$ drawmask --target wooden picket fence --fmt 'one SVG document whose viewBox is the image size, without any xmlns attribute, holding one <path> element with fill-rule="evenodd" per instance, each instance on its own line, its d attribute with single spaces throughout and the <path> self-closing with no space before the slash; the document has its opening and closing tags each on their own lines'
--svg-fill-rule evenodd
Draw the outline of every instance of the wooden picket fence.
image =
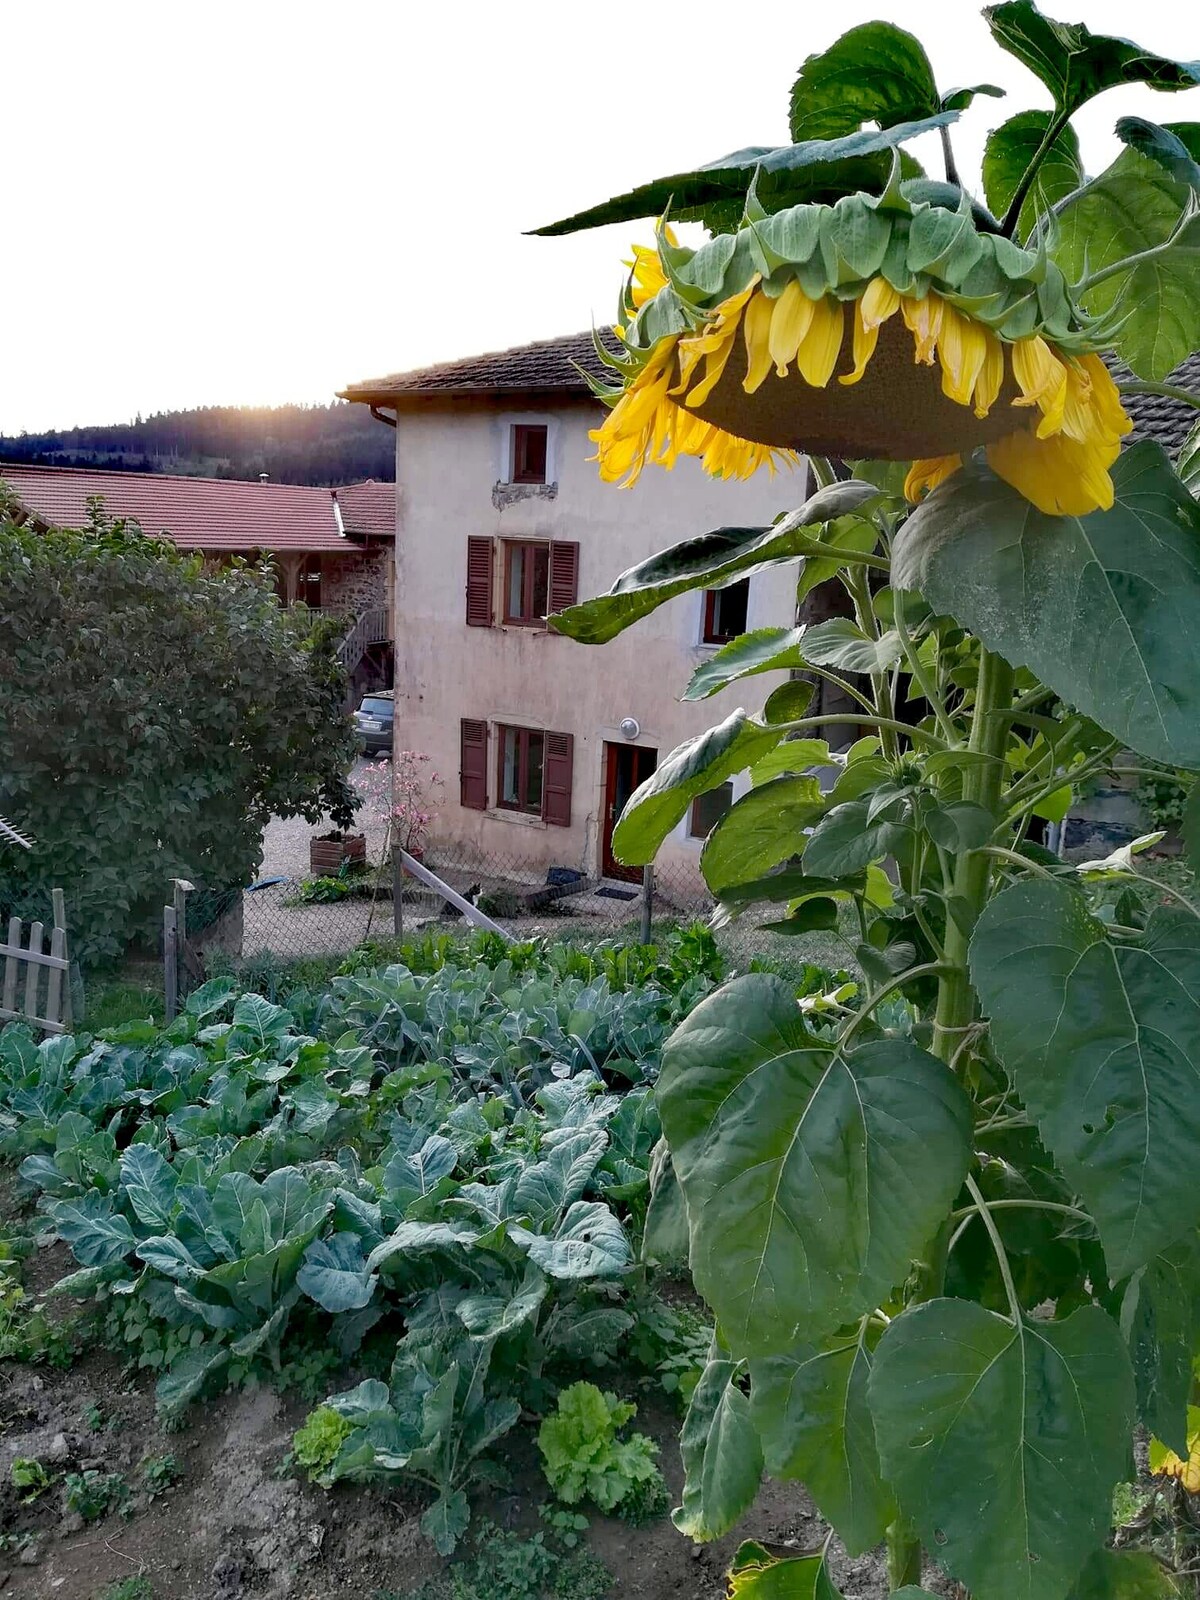
<svg viewBox="0 0 1200 1600">
<path fill-rule="evenodd" d="M 63 1033 L 72 1027 L 70 976 L 63 890 L 55 888 L 52 892 L 54 924 L 50 932 L 50 948 L 47 954 L 44 949 L 45 926 L 40 922 L 29 924 L 27 943 L 22 943 L 24 924 L 15 916 L 9 920 L 6 942 L 0 944 L 0 960 L 3 964 L 3 982 L 0 988 L 0 1025 L 11 1020 L 21 1020 L 46 1033 Z"/>
</svg>

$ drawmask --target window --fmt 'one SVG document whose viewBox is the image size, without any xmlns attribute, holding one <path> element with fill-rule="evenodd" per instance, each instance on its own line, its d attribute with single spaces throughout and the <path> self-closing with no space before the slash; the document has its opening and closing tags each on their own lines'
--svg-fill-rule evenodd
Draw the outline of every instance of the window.
<svg viewBox="0 0 1200 1600">
<path fill-rule="evenodd" d="M 512 482 L 518 484 L 542 484 L 546 482 L 547 465 L 548 429 L 546 425 L 515 424 L 512 428 Z"/>
<path fill-rule="evenodd" d="M 543 626 L 547 614 L 550 579 L 550 545 L 544 542 L 505 542 L 504 623 L 528 626 Z"/>
<path fill-rule="evenodd" d="M 542 811 L 544 748 L 544 735 L 539 731 L 523 728 L 500 726 L 499 731 L 499 761 L 497 804 L 500 808 L 519 811 L 540 816 Z"/>
<path fill-rule="evenodd" d="M 698 796 L 692 802 L 689 819 L 689 837 L 705 840 L 711 831 L 733 805 L 733 785 L 728 781 Z"/>
<path fill-rule="evenodd" d="M 705 590 L 704 617 L 702 638 L 704 643 L 724 643 L 746 632 L 750 581 L 748 577 L 722 589 Z"/>
</svg>

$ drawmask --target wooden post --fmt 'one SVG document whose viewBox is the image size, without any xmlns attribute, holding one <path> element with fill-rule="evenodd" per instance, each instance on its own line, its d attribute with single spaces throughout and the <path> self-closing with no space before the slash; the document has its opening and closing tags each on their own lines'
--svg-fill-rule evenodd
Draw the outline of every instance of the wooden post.
<svg viewBox="0 0 1200 1600">
<path fill-rule="evenodd" d="M 398 939 L 403 938 L 403 898 L 404 872 L 399 845 L 393 845 L 392 852 L 393 926 L 394 935 Z"/>
<path fill-rule="evenodd" d="M 54 928 L 51 950 L 52 954 L 68 959 L 68 946 L 64 891 L 60 888 L 53 888 L 52 893 Z M 71 1032 L 74 1024 L 72 986 L 72 975 L 69 965 L 62 976 L 61 1018 L 65 1031 Z M 59 1014 L 48 1011 L 48 1016 L 54 1017 Z"/>
<path fill-rule="evenodd" d="M 178 1009 L 178 947 L 176 911 L 174 905 L 164 907 L 163 917 L 164 985 L 165 1020 L 168 1025 L 175 1019 Z"/>
<path fill-rule="evenodd" d="M 654 869 L 652 865 L 645 865 L 643 872 L 640 942 L 644 945 L 651 943 L 652 931 L 652 920 L 654 889 Z"/>
</svg>

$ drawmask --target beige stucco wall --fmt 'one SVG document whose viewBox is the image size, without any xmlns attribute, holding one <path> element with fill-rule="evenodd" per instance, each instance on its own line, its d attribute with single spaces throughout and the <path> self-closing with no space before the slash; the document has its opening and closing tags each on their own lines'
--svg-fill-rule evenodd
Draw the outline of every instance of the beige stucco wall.
<svg viewBox="0 0 1200 1600">
<path fill-rule="evenodd" d="M 702 594 L 679 596 L 606 646 L 584 646 L 556 634 L 522 628 L 471 628 L 464 623 L 468 535 L 568 539 L 580 542 L 579 597 L 603 593 L 624 568 L 688 536 L 723 526 L 765 524 L 801 500 L 803 469 L 741 483 L 712 480 L 691 460 L 668 472 L 651 467 L 632 490 L 600 483 L 586 434 L 603 413 L 580 404 L 545 412 L 467 408 L 401 415 L 397 431 L 398 528 L 397 545 L 396 745 L 426 752 L 446 779 L 446 799 L 432 841 L 494 857 L 597 871 L 606 740 L 625 743 L 618 724 L 632 716 L 641 726 L 636 743 L 657 749 L 660 761 L 679 743 L 719 721 L 738 705 L 756 709 L 784 675 L 761 675 L 696 705 L 678 701 L 691 673 L 715 648 L 701 645 Z M 461 717 L 568 732 L 575 736 L 572 824 L 566 829 L 507 812 L 465 810 L 458 805 Z M 514 420 L 549 424 L 549 476 L 558 490 L 509 501 L 495 486 L 506 477 L 509 429 Z M 751 579 L 748 626 L 792 625 L 795 569 L 783 566 Z M 664 873 L 680 879 L 695 873 L 700 847 L 680 825 L 659 854 Z M 495 737 L 489 740 L 490 790 L 494 787 Z"/>
</svg>

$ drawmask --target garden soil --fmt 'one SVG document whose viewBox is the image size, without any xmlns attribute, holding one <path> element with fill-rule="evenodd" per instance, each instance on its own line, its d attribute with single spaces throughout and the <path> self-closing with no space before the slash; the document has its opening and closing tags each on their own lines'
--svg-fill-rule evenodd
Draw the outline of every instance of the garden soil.
<svg viewBox="0 0 1200 1600">
<path fill-rule="evenodd" d="M 243 1390 L 192 1407 L 185 1428 L 167 1433 L 155 1420 L 152 1380 L 145 1374 L 132 1380 L 114 1355 L 93 1348 L 67 1370 L 9 1364 L 0 1368 L 0 1532 L 33 1535 L 21 1550 L 0 1555 L 0 1600 L 100 1600 L 108 1586 L 139 1572 L 151 1579 L 155 1600 L 368 1600 L 382 1590 L 402 1596 L 442 1565 L 418 1529 L 423 1502 L 415 1493 L 341 1486 L 327 1493 L 289 1475 L 283 1461 L 307 1406 L 266 1388 Z M 738 1539 L 696 1548 L 674 1530 L 668 1518 L 636 1531 L 613 1519 L 592 1517 L 588 1547 L 614 1573 L 611 1595 L 626 1600 L 716 1600 L 726 1592 L 723 1576 Z M 801 1549 L 819 1545 L 825 1530 L 804 1493 L 795 1485 L 767 1484 L 738 1533 Z M 475 1517 L 524 1532 L 535 1532 L 544 1488 L 527 1435 L 508 1456 L 513 1482 L 505 1492 L 482 1491 L 474 1501 Z M 123 1474 L 133 1491 L 126 1508 L 87 1525 L 65 1511 L 61 1475 L 90 1469 Z M 833 1574 L 848 1600 L 874 1600 L 887 1590 L 879 1554 L 850 1561 L 833 1546 Z M 676 1499 L 681 1485 L 677 1416 L 643 1399 L 637 1425 L 661 1441 L 663 1467 Z M 54 1484 L 29 1505 L 11 1488 L 9 1466 L 17 1456 L 36 1458 L 56 1475 Z M 181 1474 L 175 1486 L 152 1499 L 140 1490 L 142 1461 L 169 1453 L 176 1458 Z"/>
</svg>

